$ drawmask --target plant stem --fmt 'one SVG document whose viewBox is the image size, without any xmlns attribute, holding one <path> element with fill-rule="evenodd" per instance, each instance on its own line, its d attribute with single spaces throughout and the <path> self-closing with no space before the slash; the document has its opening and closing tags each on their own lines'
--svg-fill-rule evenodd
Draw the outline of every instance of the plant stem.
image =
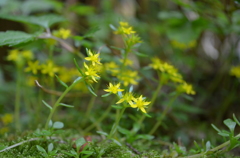
<svg viewBox="0 0 240 158">
<path fill-rule="evenodd" d="M 82 78 L 81 78 L 77 80 L 76 80 L 67 88 L 66 89 L 61 95 L 58 99 L 53 106 L 53 108 L 52 108 L 50 113 L 47 119 L 47 121 L 45 125 L 45 129 L 48 129 L 48 126 L 51 119 L 54 113 L 59 105 L 59 104 L 64 97 L 74 86 L 76 84 L 81 81 L 82 81 Z"/>
<path fill-rule="evenodd" d="M 116 131 L 119 124 L 121 118 L 126 108 L 127 107 L 123 107 L 123 109 L 121 109 L 120 113 L 118 109 L 116 112 L 116 116 L 117 115 L 115 122 L 112 128 L 108 137 L 110 140 L 112 138 Z"/>
<path fill-rule="evenodd" d="M 91 99 L 87 107 L 88 107 L 86 112 L 85 119 L 87 120 L 89 117 L 89 115 L 92 110 L 94 103 L 96 99 L 96 96 L 92 95 Z M 98 89 L 100 85 L 100 83 L 101 79 L 97 84 L 95 88 L 95 90 L 99 90 Z"/>
<path fill-rule="evenodd" d="M 156 131 L 161 124 L 166 115 L 168 111 L 172 105 L 173 101 L 174 102 L 178 95 L 175 95 L 171 100 L 170 102 L 164 110 L 162 114 L 159 119 L 155 124 L 148 134 L 151 135 Z"/>
<path fill-rule="evenodd" d="M 21 130 L 20 119 L 20 102 L 21 86 L 21 77 L 22 75 L 21 70 L 22 70 L 21 66 L 18 66 L 17 64 L 17 74 L 16 89 L 15 108 L 15 127 L 17 131 L 20 131 Z"/>
</svg>

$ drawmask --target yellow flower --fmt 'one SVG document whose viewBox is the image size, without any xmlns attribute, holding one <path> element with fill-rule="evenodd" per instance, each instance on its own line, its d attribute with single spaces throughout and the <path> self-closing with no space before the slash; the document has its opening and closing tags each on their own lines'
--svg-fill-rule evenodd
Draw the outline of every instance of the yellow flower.
<svg viewBox="0 0 240 158">
<path fill-rule="evenodd" d="M 21 52 L 24 59 L 28 60 L 32 60 L 33 58 L 33 52 L 29 50 L 25 50 Z"/>
<path fill-rule="evenodd" d="M 128 35 L 136 33 L 137 32 L 133 30 L 132 27 L 128 27 L 128 28 L 123 27 L 122 29 L 123 33 Z"/>
<path fill-rule="evenodd" d="M 184 81 L 181 74 L 177 73 L 173 73 L 169 75 L 171 76 L 169 77 L 171 81 L 178 83 L 183 83 Z"/>
<path fill-rule="evenodd" d="M 109 83 L 108 89 L 104 89 L 104 91 L 111 93 L 116 94 L 119 92 L 124 91 L 124 89 L 120 89 L 120 83 L 114 85 L 111 83 Z"/>
<path fill-rule="evenodd" d="M 57 41 L 55 39 L 51 39 L 49 38 L 50 39 L 45 39 L 45 43 L 49 46 L 53 46 L 57 44 Z"/>
<path fill-rule="evenodd" d="M 38 80 L 38 78 L 34 76 L 27 76 L 26 83 L 27 85 L 32 87 L 35 86 L 35 80 Z"/>
<path fill-rule="evenodd" d="M 89 57 L 85 57 L 85 60 L 90 61 L 91 61 L 93 66 L 95 66 L 95 64 L 97 64 L 101 65 L 99 57 L 99 53 L 95 54 L 93 54 L 90 50 L 88 51 Z"/>
<path fill-rule="evenodd" d="M 130 104 L 134 98 L 133 94 L 129 92 L 126 92 L 122 97 L 116 104 L 119 104 L 125 101 L 126 102 Z"/>
<path fill-rule="evenodd" d="M 85 73 L 85 75 L 89 76 L 94 82 L 97 82 L 97 80 L 95 80 L 101 77 L 97 74 L 98 72 L 94 66 L 88 66 L 84 61 L 84 66 L 86 70 Z"/>
<path fill-rule="evenodd" d="M 161 66 L 163 62 L 158 58 L 156 57 L 151 59 L 152 61 L 153 62 L 149 65 L 154 69 L 156 70 L 160 69 Z"/>
<path fill-rule="evenodd" d="M 124 27 L 128 27 L 130 25 L 126 22 L 121 22 L 123 21 L 119 22 L 120 26 Z"/>
<path fill-rule="evenodd" d="M 135 33 L 135 32 L 131 26 L 128 26 L 130 25 L 126 22 L 120 22 L 119 21 L 120 25 L 116 31 L 115 30 L 115 34 L 124 34 L 122 35 L 126 34 L 124 35 L 130 35 Z"/>
<path fill-rule="evenodd" d="M 33 74 L 37 74 L 38 69 L 39 71 L 40 66 L 39 65 L 39 61 L 34 61 L 36 62 L 29 61 L 28 63 L 28 67 L 26 68 L 25 69 L 26 72 L 32 72 Z"/>
<path fill-rule="evenodd" d="M 171 43 L 173 46 L 173 47 L 178 48 L 183 50 L 186 49 L 195 47 L 197 42 L 194 40 L 187 43 L 180 42 L 175 40 L 172 40 Z"/>
<path fill-rule="evenodd" d="M 240 78 L 240 65 L 238 66 L 233 66 L 230 71 L 230 75 L 237 76 L 235 77 Z"/>
<path fill-rule="evenodd" d="M 8 132 L 9 132 L 9 128 L 7 127 L 4 127 L 0 128 L 0 134 L 4 134 Z"/>
<path fill-rule="evenodd" d="M 128 59 L 126 59 L 124 65 L 127 66 L 132 66 L 133 65 L 133 61 Z M 122 59 L 120 59 L 120 62 L 123 63 L 125 61 Z"/>
<path fill-rule="evenodd" d="M 53 34 L 57 37 L 64 39 L 66 39 L 71 36 L 71 31 L 69 29 L 65 29 L 61 28 L 60 30 L 54 32 Z"/>
<path fill-rule="evenodd" d="M 117 78 L 121 81 L 123 82 L 124 86 L 128 86 L 129 84 L 136 85 L 138 84 L 137 80 L 139 79 L 138 73 L 137 71 L 127 70 L 125 71 L 121 72 L 123 73 L 118 74 Z"/>
<path fill-rule="evenodd" d="M 143 113 L 147 113 L 145 109 L 147 105 L 148 105 L 152 102 L 145 102 L 143 98 L 142 99 L 142 95 L 138 98 L 133 98 L 134 103 L 132 102 L 130 102 L 130 106 L 133 108 L 137 108 L 141 110 Z"/>
<path fill-rule="evenodd" d="M 119 72 L 119 65 L 118 65 L 114 62 L 109 62 L 104 64 L 105 70 L 111 72 L 111 75 L 116 76 Z"/>
<path fill-rule="evenodd" d="M 11 114 L 6 114 L 2 116 L 1 119 L 4 125 L 6 125 L 13 122 L 13 115 Z"/>
<path fill-rule="evenodd" d="M 135 34 L 133 34 L 133 35 L 127 38 L 126 41 L 126 42 L 129 47 L 133 46 L 138 43 L 142 43 L 142 42 L 139 36 Z"/>
<path fill-rule="evenodd" d="M 192 85 L 188 84 L 185 82 L 184 83 L 180 85 L 177 87 L 177 91 L 185 93 L 191 95 L 195 95 L 196 93 L 193 89 Z"/>
<path fill-rule="evenodd" d="M 58 67 L 54 65 L 53 61 L 49 60 L 48 60 L 46 64 L 41 65 L 41 72 L 44 74 L 46 74 L 50 76 L 50 77 L 54 77 L 54 74 L 58 72 L 59 71 Z"/>
<path fill-rule="evenodd" d="M 7 55 L 7 60 L 12 61 L 18 62 L 18 61 L 22 60 L 22 56 L 20 55 L 20 51 L 15 49 L 10 51 L 8 57 Z"/>
</svg>

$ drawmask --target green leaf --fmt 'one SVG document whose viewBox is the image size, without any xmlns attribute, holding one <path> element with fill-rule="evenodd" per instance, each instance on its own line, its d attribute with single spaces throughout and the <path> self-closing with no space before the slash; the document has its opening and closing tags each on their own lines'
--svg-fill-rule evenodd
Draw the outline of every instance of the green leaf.
<svg viewBox="0 0 240 158">
<path fill-rule="evenodd" d="M 116 31 L 118 29 L 113 25 L 111 24 L 109 25 L 112 30 Z"/>
<path fill-rule="evenodd" d="M 211 125 L 217 132 L 221 132 L 222 131 L 215 126 L 216 125 L 211 124 Z"/>
<path fill-rule="evenodd" d="M 53 147 L 53 143 L 50 143 L 48 146 L 48 152 L 51 152 L 52 151 L 54 146 Z"/>
<path fill-rule="evenodd" d="M 44 28 L 48 28 L 54 24 L 57 23 L 67 20 L 61 16 L 53 14 L 49 14 L 40 16 L 17 16 L 2 14 L 0 14 L 0 18 L 14 21 L 25 23 L 33 24 L 44 27 Z"/>
<path fill-rule="evenodd" d="M 21 43 L 24 43 L 34 40 L 34 39 L 36 36 L 37 35 L 28 34 L 24 32 L 18 31 L 7 31 L 5 32 L 0 32 L 0 46 L 7 45 L 12 46 L 17 45 Z"/>
<path fill-rule="evenodd" d="M 123 134 L 127 136 L 131 135 L 131 131 L 128 130 L 119 126 L 118 127 L 118 131 Z"/>
<path fill-rule="evenodd" d="M 52 2 L 48 0 L 40 0 L 42 1 L 34 0 L 30 0 L 21 2 L 22 3 L 20 7 L 22 12 L 23 12 L 24 15 L 29 15 L 31 13 L 42 12 L 46 12 L 52 10 L 52 11 L 56 8 L 57 10 L 57 6 Z M 16 3 L 15 1 L 14 3 Z"/>
<path fill-rule="evenodd" d="M 59 104 L 59 105 L 71 108 L 75 107 L 74 106 L 62 103 Z"/>
<path fill-rule="evenodd" d="M 112 138 L 111 140 L 119 146 L 122 146 L 120 142 L 115 139 Z"/>
<path fill-rule="evenodd" d="M 235 128 L 236 124 L 236 122 L 235 122 L 231 119 L 226 119 L 228 120 L 224 120 L 224 124 L 229 128 L 231 132 L 233 132 Z"/>
<path fill-rule="evenodd" d="M 52 119 L 51 121 L 50 119 L 48 127 L 49 126 L 51 128 L 53 124 Z"/>
<path fill-rule="evenodd" d="M 6 148 L 8 147 L 2 144 L 0 144 L 0 150 L 2 150 Z"/>
<path fill-rule="evenodd" d="M 54 129 L 60 129 L 64 127 L 64 124 L 61 122 L 57 122 L 59 121 L 55 122 L 54 121 L 53 128 Z"/>
<path fill-rule="evenodd" d="M 113 46 L 109 46 L 112 48 L 117 50 L 124 51 L 125 49 L 124 48 L 120 48 Z"/>
<path fill-rule="evenodd" d="M 44 156 L 48 156 L 46 150 L 42 147 L 38 145 L 36 145 L 38 151 L 42 152 L 44 155 Z"/>
<path fill-rule="evenodd" d="M 220 135 L 224 137 L 228 137 L 232 134 L 231 133 L 225 130 L 222 130 L 222 131 L 218 133 Z"/>
<path fill-rule="evenodd" d="M 206 151 L 210 150 L 211 149 L 211 145 L 210 141 L 207 141 L 206 144 Z"/>
<path fill-rule="evenodd" d="M 93 151 L 81 151 L 81 154 L 89 155 L 93 154 Z"/>
<path fill-rule="evenodd" d="M 144 113 L 145 116 L 151 118 L 152 116 L 146 113 Z"/>
<path fill-rule="evenodd" d="M 52 135 L 52 132 L 48 130 L 43 130 L 39 131 L 39 130 L 33 133 L 33 134 L 37 136 L 48 136 Z"/>
<path fill-rule="evenodd" d="M 91 85 L 87 85 L 88 90 L 95 96 L 97 97 L 97 95 L 96 92 L 95 94 Z"/>
<path fill-rule="evenodd" d="M 228 151 L 229 151 L 235 148 L 240 145 L 238 140 L 239 139 L 235 137 L 231 137 L 230 140 L 230 146 L 228 147 Z"/>
<path fill-rule="evenodd" d="M 72 82 L 75 83 L 82 79 L 82 77 L 79 77 L 77 78 Z"/>
<path fill-rule="evenodd" d="M 65 87 L 66 88 L 68 88 L 68 85 L 61 80 L 57 75 L 55 75 L 59 83 Z"/>
<path fill-rule="evenodd" d="M 96 131 L 98 134 L 108 136 L 108 133 L 101 131 Z"/>
<path fill-rule="evenodd" d="M 43 100 L 42 101 L 46 107 L 47 106 L 51 111 L 52 109 L 52 107 L 47 103 Z"/>
<path fill-rule="evenodd" d="M 74 57 L 74 61 L 75 65 L 82 76 L 85 76 L 83 72 L 82 73 L 81 69 L 78 64 L 75 58 Z"/>
<path fill-rule="evenodd" d="M 99 27 L 100 26 L 94 26 L 92 27 L 85 33 L 83 37 L 85 38 L 90 37 L 92 37 L 94 34 L 95 33 L 100 30 Z"/>
<path fill-rule="evenodd" d="M 155 137 L 154 136 L 146 134 L 140 134 L 136 136 L 136 139 L 142 139 L 151 140 Z"/>
<path fill-rule="evenodd" d="M 83 137 L 78 139 L 77 138 L 76 142 L 77 152 L 80 148 L 80 147 L 86 143 L 86 141 Z"/>
<path fill-rule="evenodd" d="M 148 55 L 138 52 L 134 51 L 133 53 L 137 55 L 137 56 L 144 57 L 148 57 Z"/>
<path fill-rule="evenodd" d="M 122 109 L 124 107 L 117 105 L 111 105 L 113 108 L 118 109 Z"/>
<path fill-rule="evenodd" d="M 106 97 L 110 95 L 111 95 L 111 93 L 107 93 L 101 96 L 102 97 Z"/>
<path fill-rule="evenodd" d="M 240 125 L 240 123 L 236 117 L 234 113 L 233 116 L 234 121 L 238 124 L 239 127 Z"/>
<path fill-rule="evenodd" d="M 64 151 L 60 151 L 63 153 L 68 155 L 69 156 L 77 156 L 78 155 L 76 151 L 72 150 L 70 151 L 71 153 Z"/>
</svg>

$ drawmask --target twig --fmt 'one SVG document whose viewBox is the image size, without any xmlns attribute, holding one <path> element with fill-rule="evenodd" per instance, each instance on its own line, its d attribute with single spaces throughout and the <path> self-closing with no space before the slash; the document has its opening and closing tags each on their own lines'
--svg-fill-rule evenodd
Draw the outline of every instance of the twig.
<svg viewBox="0 0 240 158">
<path fill-rule="evenodd" d="M 39 83 L 36 79 L 35 81 L 35 85 L 43 90 L 44 92 L 58 96 L 61 96 L 62 92 L 51 90 L 46 88 L 39 84 Z M 76 97 L 83 96 L 87 96 L 87 94 L 77 93 L 70 93 L 66 94 L 66 97 Z"/>
<path fill-rule="evenodd" d="M 25 143 L 37 140 L 40 140 L 44 138 L 30 138 L 32 139 L 26 140 L 21 142 L 8 147 L 2 150 L 0 150 L 0 153 L 8 150 L 21 145 Z M 57 137 L 47 137 L 47 139 L 60 139 Z M 65 142 L 61 140 L 60 143 L 65 143 Z"/>
<path fill-rule="evenodd" d="M 31 139 L 18 143 L 8 147 L 0 151 L 0 153 L 10 149 L 21 145 L 25 143 L 33 141 L 43 139 L 41 138 L 31 138 Z"/>
<path fill-rule="evenodd" d="M 126 143 L 126 147 L 127 145 L 128 147 L 129 148 L 135 153 L 139 155 L 142 153 L 140 152 L 129 144 L 130 143 Z"/>
</svg>

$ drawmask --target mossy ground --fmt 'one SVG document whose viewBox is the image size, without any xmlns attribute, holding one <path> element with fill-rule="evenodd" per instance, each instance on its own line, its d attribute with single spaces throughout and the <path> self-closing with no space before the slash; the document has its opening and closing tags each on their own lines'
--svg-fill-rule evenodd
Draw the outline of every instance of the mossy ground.
<svg viewBox="0 0 240 158">
<path fill-rule="evenodd" d="M 117 144 L 110 140 L 103 140 L 98 136 L 91 136 L 92 140 L 90 143 L 89 141 L 86 149 L 93 152 L 89 158 L 107 157 L 118 158 L 171 158 L 184 157 L 184 154 L 179 154 L 175 149 L 170 147 L 159 144 L 158 141 L 157 139 L 152 140 L 147 142 L 145 141 L 136 141 L 131 144 L 128 144 L 123 142 L 121 147 Z M 36 145 L 43 147 L 47 152 L 48 146 L 52 142 L 54 147 L 53 150 L 57 150 L 57 154 L 54 156 L 48 156 L 50 157 L 63 158 L 67 158 L 72 157 L 64 153 L 69 152 L 74 149 L 75 151 L 74 142 L 74 138 L 82 137 L 81 135 L 77 135 L 76 132 L 68 131 L 66 129 L 66 132 L 61 134 L 62 135 L 51 137 L 54 139 L 45 138 L 39 138 L 39 140 L 30 141 L 0 153 L 0 158 L 15 158 L 13 157 L 22 158 L 44 158 L 43 154 L 37 149 Z M 0 140 L 0 146 L 8 147 L 15 144 L 28 140 L 32 138 L 37 138 L 30 132 L 25 132 L 19 135 L 9 135 Z M 207 157 L 220 158 L 227 158 L 229 157 L 234 158 L 238 158 L 238 156 L 233 156 L 233 154 L 223 154 L 217 153 Z M 191 154 L 190 153 L 186 154 L 185 155 Z M 155 145 L 158 144 L 158 146 Z"/>
</svg>

